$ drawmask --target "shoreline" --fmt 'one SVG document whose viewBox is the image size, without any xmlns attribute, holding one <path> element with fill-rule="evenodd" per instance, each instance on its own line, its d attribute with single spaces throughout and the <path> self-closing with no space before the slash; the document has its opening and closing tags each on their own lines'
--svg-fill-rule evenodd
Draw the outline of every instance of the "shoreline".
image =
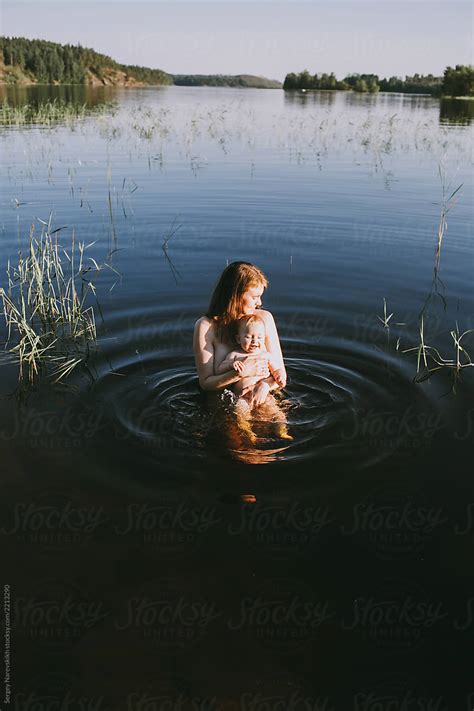
<svg viewBox="0 0 474 711">
<path fill-rule="evenodd" d="M 404 92 L 400 91 L 356 92 L 352 90 L 330 89 L 304 89 L 286 90 L 281 87 L 263 87 L 220 85 L 210 85 L 204 84 L 200 85 L 166 84 L 149 84 L 141 82 L 133 83 L 114 83 L 107 84 L 97 83 L 77 84 L 55 83 L 23 82 L 18 82 L 12 83 L 0 81 L 0 88 L 7 87 L 18 88 L 41 87 L 80 87 L 96 89 L 103 88 L 112 88 L 114 87 L 128 89 L 165 87 L 188 88 L 239 89 L 258 89 L 278 91 L 278 90 L 292 94 L 301 94 L 328 93 L 341 94 L 345 93 L 376 96 L 382 95 L 424 96 L 439 100 L 446 99 L 451 100 L 474 101 L 474 96 L 467 96 L 435 95 L 427 93 Z"/>
</svg>

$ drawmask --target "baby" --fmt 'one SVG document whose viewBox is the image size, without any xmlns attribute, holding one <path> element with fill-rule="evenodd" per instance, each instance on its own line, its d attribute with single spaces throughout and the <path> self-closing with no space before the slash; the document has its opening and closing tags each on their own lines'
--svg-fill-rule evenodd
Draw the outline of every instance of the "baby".
<svg viewBox="0 0 474 711">
<path fill-rule="evenodd" d="M 284 386 L 284 381 L 271 356 L 266 349 L 265 342 L 265 325 L 262 319 L 256 314 L 243 316 L 237 323 L 236 341 L 240 347 L 228 353 L 225 359 L 217 369 L 217 375 L 232 369 L 241 374 L 244 366 L 243 361 L 248 355 L 262 355 L 267 357 L 269 371 L 280 387 Z M 241 394 L 244 389 L 255 385 L 265 378 L 261 376 L 251 376 L 242 378 L 233 385 L 233 392 L 239 396 L 235 407 L 240 427 L 253 443 L 257 438 L 251 429 L 249 421 L 251 408 L 252 388 L 244 395 Z M 287 430 L 285 415 L 281 410 L 273 396 L 269 393 L 263 404 L 271 420 L 277 423 L 276 434 L 283 439 L 292 439 Z"/>
</svg>

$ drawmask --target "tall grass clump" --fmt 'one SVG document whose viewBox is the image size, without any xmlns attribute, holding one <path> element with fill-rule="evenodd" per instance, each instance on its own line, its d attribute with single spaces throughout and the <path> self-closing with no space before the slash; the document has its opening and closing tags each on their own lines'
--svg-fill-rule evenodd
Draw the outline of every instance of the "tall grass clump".
<svg viewBox="0 0 474 711">
<path fill-rule="evenodd" d="M 90 113 L 103 113 L 115 110 L 115 104 L 111 103 L 98 104 L 89 108 L 86 103 L 82 103 L 67 101 L 56 99 L 42 102 L 37 105 L 25 104 L 16 106 L 12 104 L 5 98 L 3 102 L 0 106 L 0 125 L 17 127 L 25 125 L 49 125 L 61 122 L 66 122 L 83 119 Z"/>
<path fill-rule="evenodd" d="M 86 104 L 78 104 L 56 100 L 43 102 L 36 106 L 30 104 L 26 104 L 15 106 L 11 104 L 5 99 L 0 107 L 0 125 L 19 126 L 29 124 L 39 124 L 46 125 L 60 121 L 71 119 L 82 119 L 86 114 Z"/>
<path fill-rule="evenodd" d="M 90 293 L 96 298 L 96 289 L 92 280 L 105 266 L 115 271 L 106 261 L 100 265 L 91 257 L 86 259 L 85 252 L 93 243 L 77 242 L 73 231 L 70 249 L 65 249 L 58 241 L 59 232 L 65 228 L 51 229 L 51 214 L 48 222 L 40 221 L 42 225 L 41 234 L 37 236 L 34 224 L 30 229 L 28 250 L 25 255 L 19 250 L 17 264 L 7 263 L 8 292 L 1 287 L 0 292 L 8 332 L 6 348 L 17 360 L 19 367 L 19 380 L 33 383 L 41 373 L 53 377 L 55 382 L 60 381 L 88 356 L 90 344 L 96 342 L 97 335 L 94 308 L 86 305 Z M 16 343 L 11 347 L 13 338 Z"/>
</svg>

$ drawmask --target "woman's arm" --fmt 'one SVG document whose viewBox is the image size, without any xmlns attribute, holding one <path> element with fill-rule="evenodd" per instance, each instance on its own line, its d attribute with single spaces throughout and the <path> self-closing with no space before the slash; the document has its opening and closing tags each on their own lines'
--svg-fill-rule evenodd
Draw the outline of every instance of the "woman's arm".
<svg viewBox="0 0 474 711">
<path fill-rule="evenodd" d="M 269 358 L 269 366 L 270 374 L 276 382 L 278 387 L 285 387 L 286 383 L 286 372 L 284 368 L 278 368 L 276 363 L 272 359 L 271 355 Z M 275 389 L 274 387 L 270 389 Z"/>
<path fill-rule="evenodd" d="M 223 360 L 217 368 L 216 371 L 217 374 L 221 374 L 227 372 L 232 369 L 233 370 L 237 372 L 238 372 L 236 368 L 234 366 L 234 357 L 230 356 L 232 357 L 226 357 L 224 361 Z"/>
<path fill-rule="evenodd" d="M 196 322 L 194 331 L 193 344 L 194 356 L 199 379 L 200 386 L 203 390 L 210 391 L 218 390 L 237 382 L 241 376 L 233 369 L 218 375 L 214 375 L 214 349 L 212 328 L 213 324 L 209 319 L 201 318 Z"/>
<path fill-rule="evenodd" d="M 262 317 L 265 323 L 266 333 L 265 345 L 269 354 L 269 359 L 274 369 L 278 371 L 282 381 L 284 384 L 280 387 L 285 387 L 287 378 L 286 370 L 284 364 L 279 337 L 273 316 L 269 311 L 260 310 L 256 313 Z M 274 387 L 271 386 L 271 389 L 275 389 L 280 386 L 278 384 Z"/>
</svg>

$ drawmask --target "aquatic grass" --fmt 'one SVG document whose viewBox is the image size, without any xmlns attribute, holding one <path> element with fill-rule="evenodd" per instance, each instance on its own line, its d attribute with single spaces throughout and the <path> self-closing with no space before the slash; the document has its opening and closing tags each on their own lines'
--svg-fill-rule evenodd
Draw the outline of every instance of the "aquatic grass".
<svg viewBox="0 0 474 711">
<path fill-rule="evenodd" d="M 386 333 L 387 346 L 390 342 L 390 321 L 394 315 L 393 312 L 387 315 L 387 306 L 386 299 L 387 298 L 383 297 L 383 316 L 376 314 L 376 318 L 381 322 Z M 398 337 L 396 345 L 396 350 L 399 350 L 400 343 L 400 339 Z M 404 326 L 407 324 L 403 322 L 396 322 L 395 325 L 398 326 Z"/>
<path fill-rule="evenodd" d="M 441 247 L 443 239 L 448 227 L 447 218 L 448 213 L 456 204 L 459 198 L 458 194 L 463 186 L 463 182 L 451 192 L 452 188 L 452 183 L 446 184 L 446 174 L 440 163 L 439 168 L 439 174 L 442 185 L 442 198 L 440 216 L 437 237 L 437 244 L 435 256 L 435 276 L 438 273 L 440 264 L 441 251 Z M 447 192 L 450 192 L 449 196 L 447 198 Z"/>
<path fill-rule="evenodd" d="M 403 350 L 402 353 L 406 353 L 416 351 L 417 353 L 417 375 L 420 371 L 420 363 L 422 358 L 425 368 L 429 367 L 428 366 L 428 350 L 432 347 L 425 345 L 424 332 L 424 317 L 422 316 L 420 321 L 419 334 L 420 340 L 419 345 L 413 348 Z"/>
<path fill-rule="evenodd" d="M 387 316 L 387 311 L 386 300 L 384 296 L 383 300 L 384 310 L 383 317 L 377 315 L 377 317 L 382 324 L 383 324 L 384 328 L 388 329 L 389 327 L 389 322 L 393 315 L 393 313 L 392 313 Z"/>
<path fill-rule="evenodd" d="M 460 333 L 457 321 L 454 329 L 450 333 L 455 349 L 454 356 L 450 358 L 443 357 L 438 348 L 427 344 L 425 336 L 425 317 L 428 313 L 428 307 L 433 296 L 437 296 L 441 299 L 445 313 L 447 308 L 446 299 L 439 289 L 439 284 L 444 291 L 444 285 L 439 275 L 442 242 L 447 229 L 447 214 L 456 204 L 459 198 L 459 192 L 463 186 L 462 182 L 453 191 L 451 182 L 447 184 L 445 172 L 441 162 L 438 167 L 442 188 L 441 208 L 437 231 L 437 241 L 435 253 L 435 260 L 431 287 L 418 316 L 418 345 L 402 350 L 403 354 L 416 353 L 417 367 L 415 381 L 422 382 L 430 377 L 434 373 L 443 369 L 449 369 L 454 375 L 453 391 L 456 392 L 456 385 L 460 378 L 463 369 L 474 365 L 468 352 L 462 343 L 463 339 L 474 330 L 470 329 Z M 383 302 L 383 316 L 376 316 L 387 332 L 387 344 L 389 341 L 390 323 L 393 313 L 388 314 L 385 296 Z M 400 338 L 398 337 L 395 350 L 400 351 Z M 397 326 L 407 325 L 398 322 Z"/>
<path fill-rule="evenodd" d="M 6 98 L 0 106 L 0 125 L 18 127 L 26 125 L 48 125 L 55 124 L 59 122 L 70 122 L 84 119 L 88 114 L 109 113 L 114 110 L 116 104 L 110 103 L 105 103 L 94 106 L 89 106 L 85 103 L 74 102 L 57 99 L 42 102 L 37 105 L 30 104 L 14 105 L 10 103 Z"/>
<path fill-rule="evenodd" d="M 442 159 L 465 159 L 465 147 L 462 140 L 432 120 L 423 121 L 395 114 L 392 109 L 384 114 L 373 116 L 370 109 L 354 119 L 352 115 L 337 114 L 329 107 L 321 114 L 320 105 L 315 105 L 315 111 L 308 110 L 305 116 L 295 120 L 293 113 L 286 110 L 274 112 L 270 118 L 272 131 L 265 140 L 271 146 L 286 153 L 290 162 L 314 164 L 322 171 L 328 158 L 343 153 L 353 157 L 355 164 L 363 168 L 367 166 L 384 181 L 386 189 L 390 190 L 396 176 L 391 172 L 388 157 L 397 154 L 411 154 L 415 152 L 429 156 L 430 162 L 436 154 Z M 97 116 L 97 123 L 79 121 L 85 136 L 89 129 L 106 140 L 119 142 L 129 156 L 143 155 L 151 171 L 155 165 L 162 168 L 166 161 L 168 149 L 178 149 L 180 155 L 189 159 L 190 168 L 198 176 L 198 169 L 210 164 L 209 157 L 202 155 L 202 141 L 210 142 L 224 154 L 231 155 L 238 145 L 255 166 L 255 152 L 260 146 L 257 137 L 263 130 L 267 136 L 269 116 L 248 107 L 245 101 L 229 101 L 217 106 L 196 105 L 187 113 L 175 108 L 149 106 L 141 104 L 108 110 L 105 105 L 87 108 L 87 112 Z M 68 123 L 73 131 L 77 122 L 72 121 Z"/>
<path fill-rule="evenodd" d="M 430 290 L 425 300 L 419 315 L 420 320 L 424 316 L 433 297 L 438 297 L 441 301 L 445 312 L 447 308 L 447 303 L 444 294 L 445 286 L 440 276 L 440 270 L 441 248 L 444 237 L 448 227 L 447 216 L 450 211 L 457 203 L 460 196 L 459 192 L 463 186 L 463 182 L 452 191 L 452 183 L 447 184 L 445 171 L 441 162 L 437 165 L 442 188 L 442 196 L 441 203 L 433 203 L 441 206 L 437 232 L 437 238 L 432 282 Z"/>
<path fill-rule="evenodd" d="M 86 104 L 79 104 L 71 102 L 66 102 L 55 99 L 52 101 L 41 102 L 38 106 L 27 104 L 17 106 L 10 104 L 6 98 L 0 106 L 0 125 L 19 126 L 31 124 L 49 124 L 61 121 L 84 118 L 86 114 Z"/>
<path fill-rule="evenodd" d="M 179 216 L 176 216 L 168 232 L 163 240 L 162 247 L 163 252 L 166 259 L 169 265 L 174 279 L 177 285 L 179 278 L 182 278 L 180 273 L 173 263 L 169 255 L 168 250 L 168 244 L 172 237 L 178 232 L 182 225 L 180 224 L 176 225 L 177 217 Z"/>
<path fill-rule="evenodd" d="M 58 235 L 66 227 L 52 228 L 52 214 L 47 222 L 40 220 L 42 227 L 40 236 L 36 235 L 35 224 L 30 229 L 28 252 L 24 255 L 19 250 L 17 263 L 13 265 L 8 261 L 7 271 L 8 281 L 8 293 L 2 288 L 0 292 L 7 329 L 6 349 L 15 357 L 19 366 L 19 380 L 33 383 L 43 372 L 54 378 L 54 383 L 62 380 L 89 355 L 89 345 L 96 341 L 97 335 L 94 308 L 86 305 L 90 293 L 96 298 L 96 288 L 92 280 L 106 267 L 117 273 L 106 261 L 100 265 L 93 257 L 85 258 L 85 251 L 95 243 L 76 242 L 74 230 L 69 252 L 59 243 Z M 14 332 L 17 341 L 16 345 L 9 347 Z"/>
<path fill-rule="evenodd" d="M 460 333 L 457 321 L 454 329 L 449 332 L 453 341 L 454 349 L 453 357 L 447 358 L 442 356 L 438 348 L 428 344 L 425 335 L 425 323 L 424 314 L 420 315 L 418 333 L 418 345 L 401 350 L 401 354 L 416 353 L 416 369 L 415 382 L 420 383 L 428 379 L 435 372 L 448 369 L 453 375 L 454 380 L 452 390 L 456 393 L 456 386 L 460 379 L 463 369 L 474 366 L 470 354 L 462 342 L 468 334 L 474 333 L 474 329 L 468 329 Z M 387 334 L 387 345 L 389 342 L 389 335 L 390 329 L 389 322 L 394 313 L 387 315 L 386 302 L 384 297 L 384 317 L 377 315 L 377 319 L 381 322 Z M 401 338 L 397 337 L 395 350 L 400 351 Z M 406 323 L 396 322 L 396 326 L 406 326 Z"/>
<path fill-rule="evenodd" d="M 424 323 L 423 316 L 420 323 L 419 336 L 419 344 L 412 348 L 406 349 L 402 351 L 404 353 L 417 352 L 417 374 L 415 378 L 415 382 L 422 382 L 427 379 L 435 372 L 447 368 L 453 373 L 454 378 L 453 387 L 453 391 L 456 392 L 456 385 L 460 378 L 463 369 L 474 366 L 469 353 L 461 342 L 467 335 L 474 332 L 473 328 L 460 333 L 457 321 L 455 329 L 451 330 L 450 334 L 453 340 L 454 350 L 454 356 L 451 358 L 444 358 L 440 353 L 438 349 L 426 344 L 424 333 Z M 423 367 L 421 367 L 421 361 L 423 361 Z"/>
</svg>

